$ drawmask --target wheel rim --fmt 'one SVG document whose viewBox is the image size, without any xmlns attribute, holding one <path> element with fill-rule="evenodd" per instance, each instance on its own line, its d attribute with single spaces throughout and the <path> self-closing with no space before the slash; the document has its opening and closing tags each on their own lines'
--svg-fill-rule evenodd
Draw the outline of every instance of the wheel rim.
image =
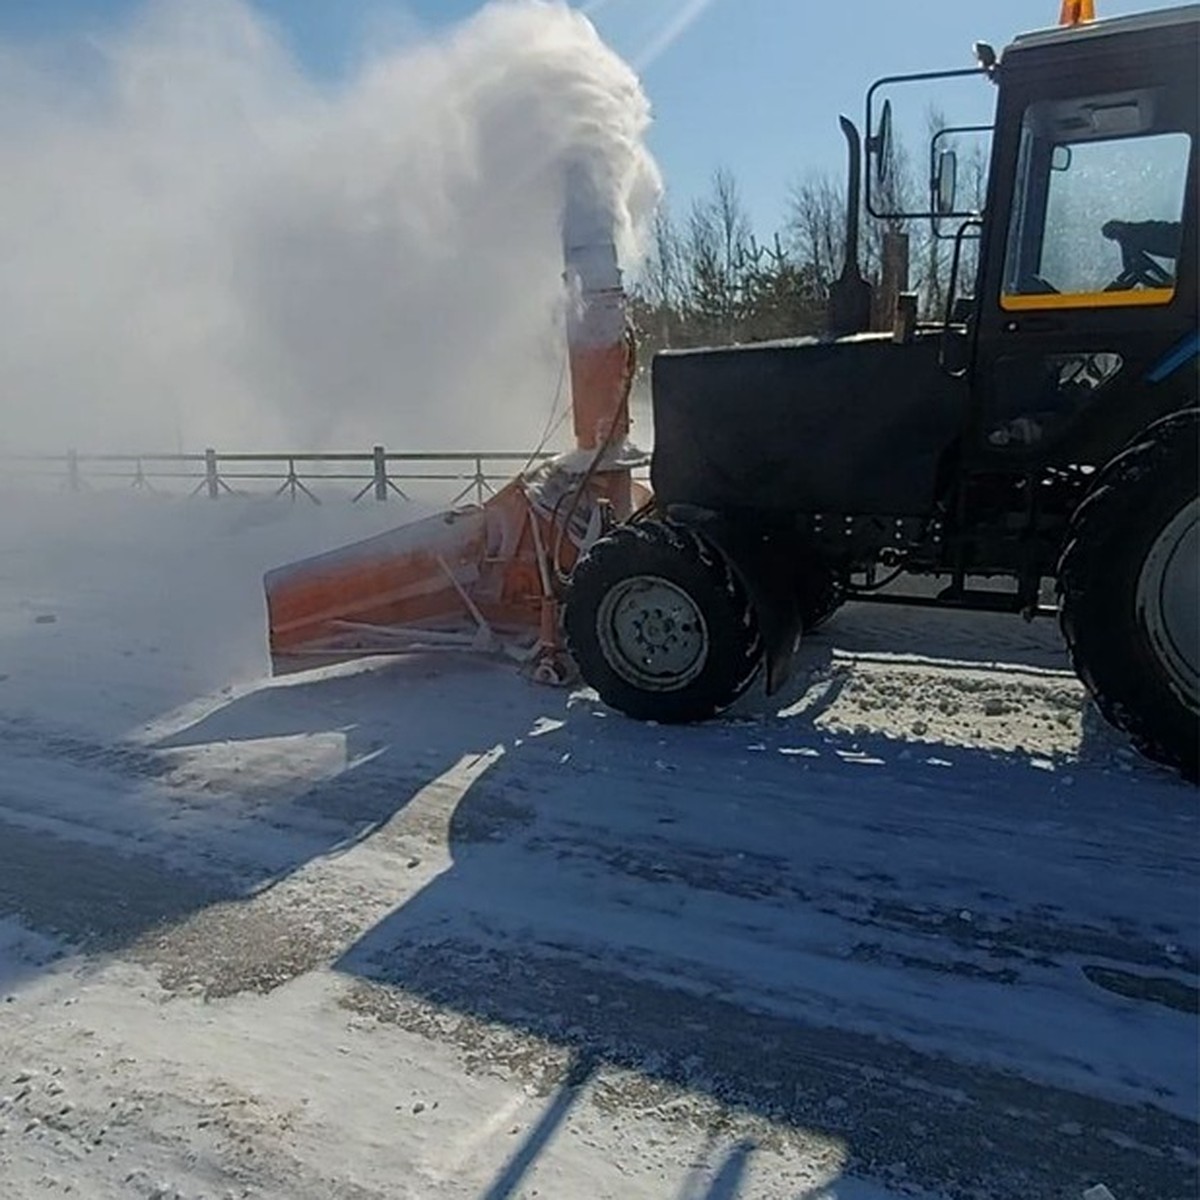
<svg viewBox="0 0 1200 1200">
<path fill-rule="evenodd" d="M 1165 525 L 1152 546 L 1141 571 L 1137 592 L 1137 610 L 1155 653 L 1168 675 L 1174 688 L 1192 711 L 1200 710 L 1200 701 L 1197 696 L 1200 671 L 1200 537 L 1200 501 L 1191 500 Z"/>
<path fill-rule="evenodd" d="M 700 674 L 709 656 L 709 631 L 702 612 L 685 591 L 665 578 L 643 575 L 626 579 L 609 590 L 599 608 L 596 621 L 597 640 L 609 665 L 624 681 L 647 691 L 671 691 L 683 688 Z"/>
</svg>

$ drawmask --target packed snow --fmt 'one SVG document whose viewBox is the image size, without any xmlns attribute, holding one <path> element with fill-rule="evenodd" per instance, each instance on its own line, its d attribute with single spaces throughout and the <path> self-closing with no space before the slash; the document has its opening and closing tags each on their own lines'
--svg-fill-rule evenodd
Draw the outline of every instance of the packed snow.
<svg viewBox="0 0 1200 1200">
<path fill-rule="evenodd" d="M 400 523 L 412 510 L 402 505 L 96 495 L 6 495 L 0 525 L 0 1178 L 12 1197 L 487 1197 L 888 1200 L 898 1197 L 1075 1197 L 1101 1183 L 1119 1200 L 1186 1198 L 1195 1188 L 1197 899 L 1195 790 L 1141 760 L 1091 715 L 1050 622 L 850 606 L 804 643 L 797 680 L 782 698 L 750 697 L 725 719 L 694 729 L 639 725 L 605 710 L 587 689 L 544 689 L 486 656 L 409 656 L 268 679 L 260 575 L 265 568 Z"/>
</svg>

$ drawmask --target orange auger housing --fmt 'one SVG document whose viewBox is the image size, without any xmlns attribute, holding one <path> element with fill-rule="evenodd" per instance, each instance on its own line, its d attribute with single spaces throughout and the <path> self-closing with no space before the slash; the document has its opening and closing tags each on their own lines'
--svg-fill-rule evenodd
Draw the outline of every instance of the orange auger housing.
<svg viewBox="0 0 1200 1200">
<path fill-rule="evenodd" d="M 629 472 L 646 458 L 629 445 L 629 395 L 634 373 L 634 349 L 610 219 L 585 188 L 571 189 L 569 180 L 564 227 L 565 277 L 570 297 L 567 332 L 576 450 L 515 479 L 486 503 L 436 515 L 357 543 L 274 570 L 265 575 L 272 667 L 279 674 L 364 656 L 437 648 L 503 651 L 522 661 L 542 682 L 567 682 L 574 672 L 560 638 L 560 594 L 578 555 L 609 522 L 624 519 L 645 496 Z"/>
</svg>

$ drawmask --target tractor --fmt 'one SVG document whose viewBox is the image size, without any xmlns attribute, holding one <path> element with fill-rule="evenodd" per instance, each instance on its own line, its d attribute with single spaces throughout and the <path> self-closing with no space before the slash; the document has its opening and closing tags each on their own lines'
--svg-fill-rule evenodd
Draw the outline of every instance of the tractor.
<svg viewBox="0 0 1200 1200">
<path fill-rule="evenodd" d="M 441 650 L 506 653 L 541 683 L 566 684 L 581 674 L 609 705 L 633 717 L 666 722 L 705 721 L 728 707 L 761 675 L 770 694 L 786 682 L 798 641 L 848 600 L 1059 617 L 1074 664 L 1104 714 L 1151 757 L 1197 774 L 1198 575 L 1196 106 L 1199 6 L 1094 22 L 1090 0 L 1064 0 L 1064 26 L 1019 37 L 1001 55 L 980 43 L 975 68 L 882 79 L 868 92 L 865 145 L 854 122 L 841 118 L 850 153 L 846 266 L 830 297 L 829 336 L 658 354 L 652 365 L 654 440 L 649 491 L 633 472 L 645 459 L 630 441 L 629 395 L 636 369 L 608 179 L 583 157 L 564 155 L 562 240 L 568 300 L 566 330 L 575 449 L 525 472 L 486 499 L 269 572 L 265 578 L 272 669 L 281 673 L 367 656 Z M 917 321 L 915 297 L 897 290 L 889 329 L 868 333 L 875 305 L 857 256 L 860 210 L 885 218 L 892 121 L 883 86 L 967 76 L 997 90 L 987 195 L 980 211 L 959 202 L 954 142 L 940 130 L 930 145 L 930 197 L 926 217 L 954 243 L 947 298 L 937 322 Z"/>
<path fill-rule="evenodd" d="M 1148 756 L 1197 777 L 1200 647 L 1198 532 L 1197 117 L 1200 5 L 1107 20 L 1078 20 L 1080 4 L 1066 24 L 1018 37 L 1001 54 L 979 43 L 975 68 L 882 79 L 868 92 L 865 142 L 843 117 L 851 158 L 846 268 L 830 299 L 830 336 L 662 352 L 652 362 L 653 500 L 591 542 L 570 573 L 563 606 L 566 643 L 583 676 L 608 705 L 632 717 L 663 722 L 702 722 L 732 705 L 761 674 L 769 694 L 784 685 L 799 639 L 848 601 L 1058 617 L 1074 667 L 1103 715 Z M 871 216 L 893 216 L 880 201 L 890 156 L 891 108 L 878 102 L 883 86 L 973 74 L 996 92 L 986 199 L 979 212 L 957 201 L 957 154 L 936 137 L 930 153 L 929 206 L 915 216 L 953 230 L 949 294 L 937 321 L 915 320 L 913 296 L 900 295 L 890 329 L 868 333 L 872 299 L 857 262 L 860 189 Z M 971 281 L 962 267 L 970 244 L 977 262 Z"/>
</svg>

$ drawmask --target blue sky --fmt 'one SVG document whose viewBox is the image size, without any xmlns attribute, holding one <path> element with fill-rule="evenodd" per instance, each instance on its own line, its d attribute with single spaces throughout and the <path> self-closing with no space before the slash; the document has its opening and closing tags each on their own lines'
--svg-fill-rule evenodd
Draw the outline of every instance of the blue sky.
<svg viewBox="0 0 1200 1200">
<path fill-rule="evenodd" d="M 842 111 L 859 118 L 866 86 L 879 75 L 971 64 L 971 43 L 981 38 L 1000 46 L 1020 31 L 1055 23 L 1059 0 L 603 0 L 580 0 L 614 48 L 640 66 L 657 117 L 651 140 L 677 209 L 705 190 L 714 170 L 722 165 L 734 171 L 759 233 L 768 234 L 782 221 L 789 184 L 811 170 L 841 172 L 844 151 L 835 116 Z M 275 22 L 307 71 L 333 82 L 353 69 L 365 48 L 459 20 L 481 6 L 481 0 L 250 0 Z M 141 0 L 0 0 L 0 36 L 7 40 L 66 36 L 93 31 L 123 18 Z M 1135 0 L 1097 0 L 1100 16 L 1114 16 L 1164 5 Z M 913 100 L 914 117 L 933 96 L 923 94 Z M 987 89 L 980 83 L 980 100 L 987 101 Z"/>
</svg>

